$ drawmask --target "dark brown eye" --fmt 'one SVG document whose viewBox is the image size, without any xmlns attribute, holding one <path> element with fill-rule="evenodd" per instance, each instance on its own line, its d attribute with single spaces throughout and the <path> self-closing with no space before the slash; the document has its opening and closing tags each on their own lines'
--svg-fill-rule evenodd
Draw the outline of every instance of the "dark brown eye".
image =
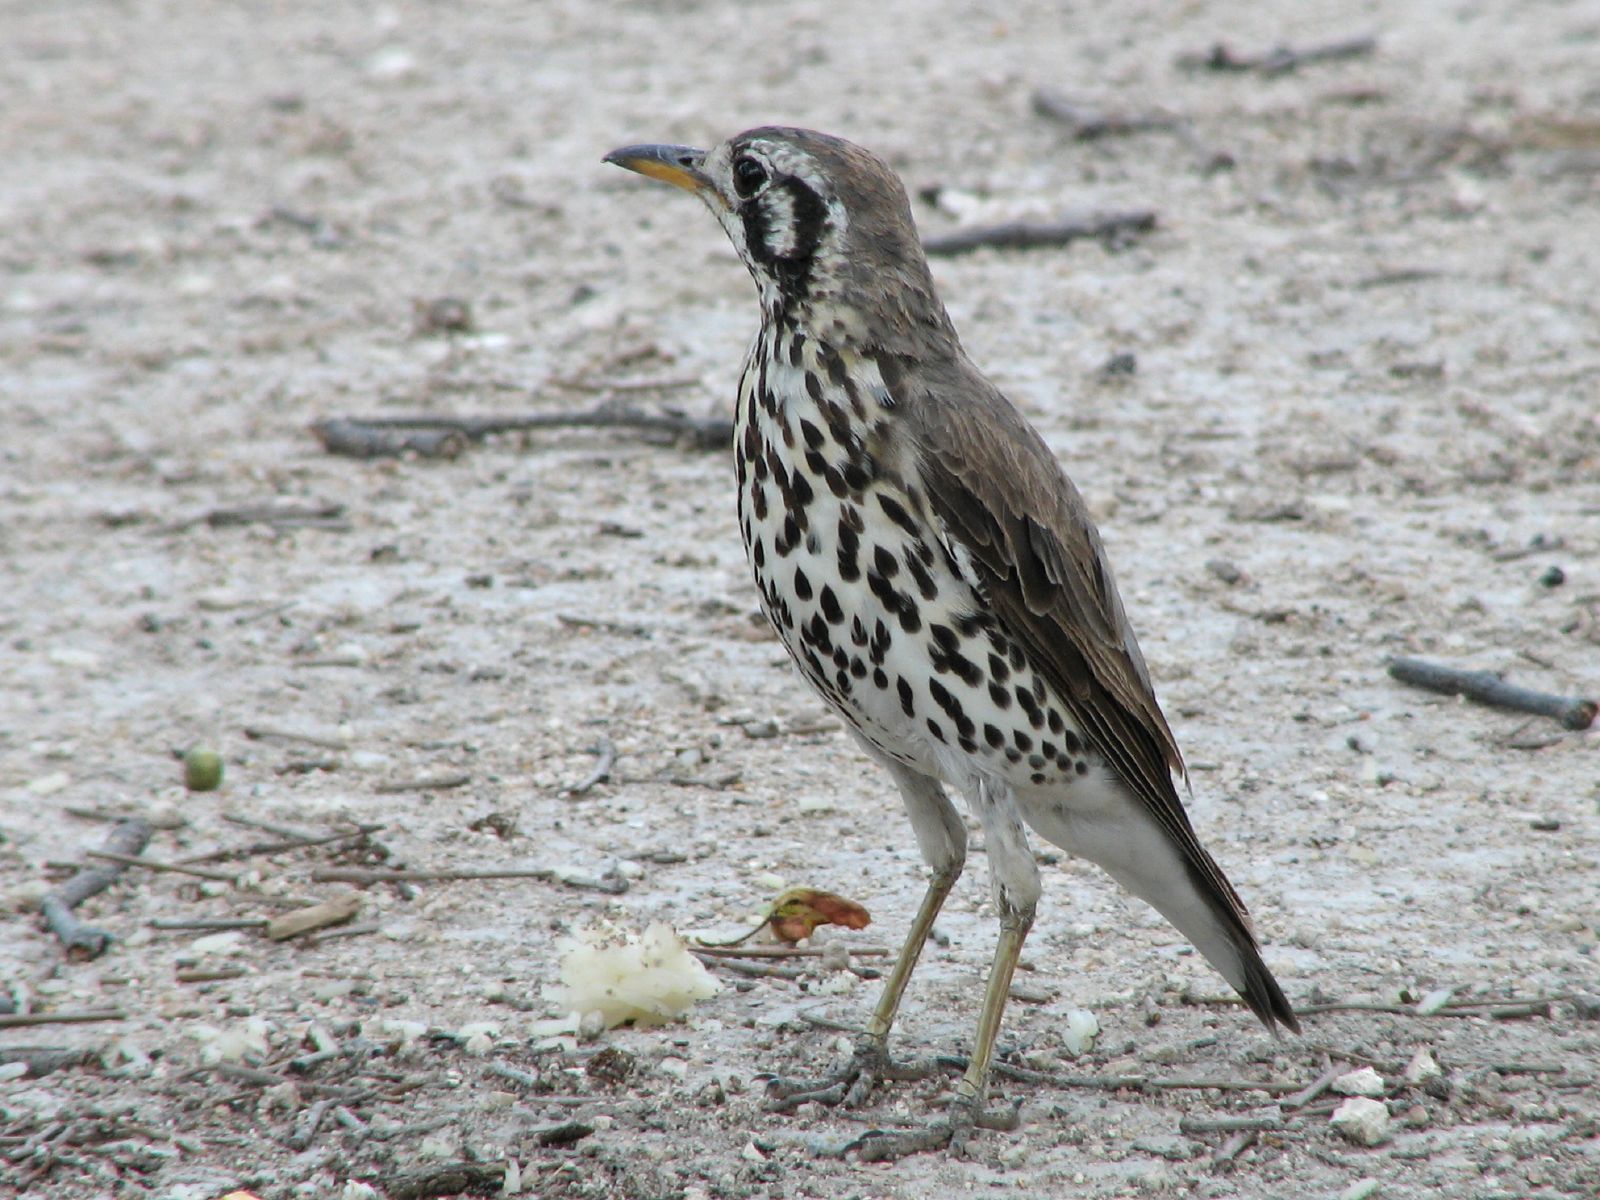
<svg viewBox="0 0 1600 1200">
<path fill-rule="evenodd" d="M 735 193 L 742 199 L 748 199 L 755 195 L 768 180 L 767 170 L 756 159 L 749 157 L 742 157 L 733 164 L 733 179 Z"/>
</svg>

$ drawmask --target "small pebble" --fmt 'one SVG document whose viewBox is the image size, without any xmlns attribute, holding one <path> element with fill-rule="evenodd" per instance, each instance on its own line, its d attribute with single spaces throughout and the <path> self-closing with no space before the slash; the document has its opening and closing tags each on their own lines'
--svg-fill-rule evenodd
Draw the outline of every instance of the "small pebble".
<svg viewBox="0 0 1600 1200">
<path fill-rule="evenodd" d="M 1205 567 L 1210 574 L 1224 584 L 1231 586 L 1238 584 L 1244 577 L 1243 572 L 1233 563 L 1224 559 L 1217 558 L 1206 561 Z"/>
<path fill-rule="evenodd" d="M 1547 588 L 1553 588 L 1561 586 L 1566 580 L 1565 572 L 1560 566 L 1552 565 L 1543 572 L 1539 578 L 1540 584 Z"/>
</svg>

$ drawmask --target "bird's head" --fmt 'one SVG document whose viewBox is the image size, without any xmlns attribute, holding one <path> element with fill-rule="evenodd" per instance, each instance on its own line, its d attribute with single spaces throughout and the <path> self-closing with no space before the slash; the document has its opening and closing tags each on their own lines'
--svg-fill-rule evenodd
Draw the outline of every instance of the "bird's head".
<svg viewBox="0 0 1600 1200">
<path fill-rule="evenodd" d="M 931 308 L 942 318 L 903 184 L 883 160 L 842 139 L 799 128 L 763 127 L 744 132 L 708 151 L 672 145 L 632 145 L 611 152 L 604 160 L 698 194 L 715 214 L 757 283 L 764 307 L 772 316 L 823 307 L 839 309 L 838 319 L 846 319 L 850 310 L 893 314 Z"/>
</svg>

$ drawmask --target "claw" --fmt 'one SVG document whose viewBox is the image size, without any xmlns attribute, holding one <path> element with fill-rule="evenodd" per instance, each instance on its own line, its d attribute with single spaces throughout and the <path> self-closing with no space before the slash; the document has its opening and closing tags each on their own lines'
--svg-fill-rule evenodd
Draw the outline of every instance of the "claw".
<svg viewBox="0 0 1600 1200">
<path fill-rule="evenodd" d="M 805 1103 L 819 1103 L 832 1106 L 861 1107 L 881 1080 L 914 1081 L 934 1077 L 947 1069 L 947 1064 L 938 1058 L 898 1062 L 892 1061 L 882 1040 L 869 1034 L 859 1037 L 849 1061 L 841 1068 L 818 1080 L 787 1080 L 775 1077 L 768 1082 L 768 1111 L 787 1112 Z"/>
<path fill-rule="evenodd" d="M 856 1152 L 862 1161 L 877 1162 L 893 1161 L 913 1154 L 931 1152 L 947 1147 L 953 1155 L 967 1156 L 972 1135 L 977 1129 L 1007 1131 L 1015 1130 L 1020 1125 L 1020 1101 L 1009 1108 L 981 1110 L 974 1099 L 958 1095 L 951 1103 L 948 1114 L 931 1122 L 923 1128 L 893 1131 L 878 1129 L 868 1131 L 845 1149 Z"/>
</svg>

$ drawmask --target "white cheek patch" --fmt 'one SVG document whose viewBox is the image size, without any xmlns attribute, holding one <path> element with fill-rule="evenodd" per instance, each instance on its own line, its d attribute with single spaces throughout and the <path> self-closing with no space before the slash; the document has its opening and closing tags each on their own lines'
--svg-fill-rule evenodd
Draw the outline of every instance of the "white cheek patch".
<svg viewBox="0 0 1600 1200">
<path fill-rule="evenodd" d="M 767 251 L 775 258 L 791 258 L 797 251 L 797 232 L 793 196 L 784 188 L 771 188 L 761 199 L 764 221 L 764 232 Z"/>
</svg>

